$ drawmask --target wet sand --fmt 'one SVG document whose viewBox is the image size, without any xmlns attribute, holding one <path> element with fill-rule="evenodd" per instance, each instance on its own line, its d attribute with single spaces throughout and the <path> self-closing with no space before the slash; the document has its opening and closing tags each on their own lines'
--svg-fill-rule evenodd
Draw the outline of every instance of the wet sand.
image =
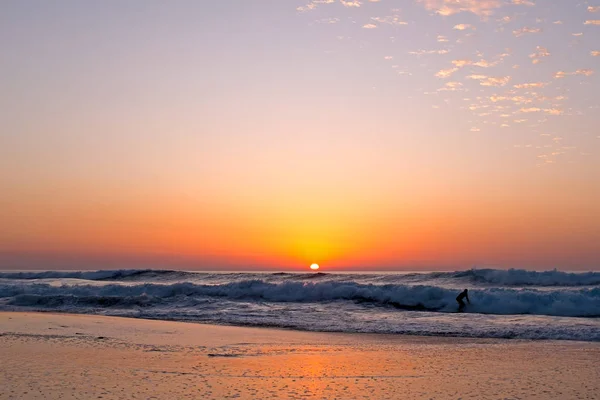
<svg viewBox="0 0 600 400">
<path fill-rule="evenodd" d="M 0 399 L 229 399 L 579 399 L 597 399 L 600 392 L 600 343 L 578 342 L 495 340 L 419 337 L 388 335 L 317 333 L 273 329 L 232 327 L 83 315 L 0 312 Z"/>
</svg>

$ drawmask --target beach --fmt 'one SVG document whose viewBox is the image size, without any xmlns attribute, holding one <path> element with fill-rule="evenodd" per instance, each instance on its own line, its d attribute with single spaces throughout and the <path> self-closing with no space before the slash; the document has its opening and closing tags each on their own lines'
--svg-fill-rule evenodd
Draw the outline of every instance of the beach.
<svg viewBox="0 0 600 400">
<path fill-rule="evenodd" d="M 266 399 L 270 398 L 317 399 L 596 399 L 600 390 L 600 344 L 592 342 L 511 340 L 368 334 L 300 332 L 293 330 L 224 326 L 88 315 L 20 312 L 1 312 L 0 317 L 0 399 L 148 399 L 200 398 L 205 399 Z"/>
</svg>

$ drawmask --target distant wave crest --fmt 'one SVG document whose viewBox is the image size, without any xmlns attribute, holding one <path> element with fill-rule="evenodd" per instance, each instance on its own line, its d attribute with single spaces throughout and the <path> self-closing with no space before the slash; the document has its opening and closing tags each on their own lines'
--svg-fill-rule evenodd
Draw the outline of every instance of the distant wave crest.
<svg viewBox="0 0 600 400">
<path fill-rule="evenodd" d="M 367 274 L 303 273 L 292 273 L 280 272 L 268 274 L 269 281 L 294 281 L 363 282 L 387 284 L 429 284 L 433 281 L 440 281 L 462 285 L 518 287 L 536 286 L 543 287 L 571 287 L 600 285 L 600 272 L 571 273 L 554 270 L 541 272 L 518 269 L 501 270 L 497 269 L 471 269 L 466 271 L 398 274 Z M 70 271 L 20 272 L 10 272 L 0 273 L 0 279 L 21 280 L 54 279 L 73 279 L 97 281 L 142 281 L 146 282 L 159 281 L 192 281 L 197 283 L 228 280 L 246 280 L 250 278 L 265 279 L 265 274 L 249 273 L 201 273 L 170 270 L 131 269 L 129 270 Z"/>
<path fill-rule="evenodd" d="M 470 269 L 472 270 L 454 272 L 449 275 L 453 278 L 466 278 L 475 283 L 481 283 L 505 286 L 589 286 L 600 284 L 600 272 L 574 273 L 569 273 L 556 270 L 539 272 L 516 269 L 503 270 L 495 269 Z"/>
</svg>

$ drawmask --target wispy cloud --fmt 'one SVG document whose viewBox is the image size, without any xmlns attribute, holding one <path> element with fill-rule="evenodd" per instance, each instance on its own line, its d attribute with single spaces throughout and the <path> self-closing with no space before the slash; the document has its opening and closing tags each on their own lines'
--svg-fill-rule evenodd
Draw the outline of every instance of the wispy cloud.
<svg viewBox="0 0 600 400">
<path fill-rule="evenodd" d="M 360 7 L 362 4 L 363 3 L 357 0 L 340 0 L 341 3 L 346 7 Z"/>
<path fill-rule="evenodd" d="M 445 49 L 442 49 L 438 50 L 425 50 L 411 51 L 408 53 L 412 55 L 416 55 L 420 56 L 423 55 L 428 55 L 437 54 L 441 55 L 449 53 L 449 50 Z"/>
<path fill-rule="evenodd" d="M 600 6 L 588 6 L 588 9 L 587 7 L 588 12 L 593 13 L 600 12 Z"/>
<path fill-rule="evenodd" d="M 539 28 L 523 27 L 523 28 L 516 30 L 513 31 L 513 35 L 517 37 L 520 37 L 524 35 L 525 34 L 532 33 L 537 33 L 541 32 L 541 29 Z"/>
<path fill-rule="evenodd" d="M 563 115 L 564 113 L 565 112 L 561 109 L 555 108 L 548 108 L 550 109 L 545 109 L 543 110 L 546 114 L 551 115 Z"/>
<path fill-rule="evenodd" d="M 579 69 L 573 72 L 568 72 L 560 71 L 556 73 L 554 77 L 558 79 L 563 78 L 567 76 L 581 75 L 586 76 L 590 76 L 594 74 L 594 71 L 590 69 Z"/>
<path fill-rule="evenodd" d="M 548 57 L 551 55 L 546 48 L 539 46 L 537 46 L 535 52 L 528 56 L 532 59 L 532 63 L 535 64 L 541 62 L 541 58 Z"/>
<path fill-rule="evenodd" d="M 316 21 L 317 23 L 334 24 L 340 22 L 340 20 L 339 18 L 331 17 L 329 18 L 324 18 Z"/>
<path fill-rule="evenodd" d="M 371 19 L 381 24 L 386 24 L 396 26 L 408 25 L 408 23 L 407 22 L 402 20 L 399 15 L 389 15 L 391 16 L 377 17 L 372 17 Z"/>
<path fill-rule="evenodd" d="M 319 4 L 331 4 L 335 2 L 337 0 L 314 0 L 304 6 L 297 7 L 296 10 L 302 12 L 310 11 L 316 9 Z"/>
<path fill-rule="evenodd" d="M 452 81 L 454 82 L 447 82 L 444 86 L 443 88 L 438 89 L 438 92 L 447 91 L 464 91 L 463 86 L 464 85 L 460 82 Z"/>
<path fill-rule="evenodd" d="M 463 85 L 462 83 L 458 82 L 448 82 L 444 85 L 447 87 L 451 88 L 455 88 L 462 87 Z"/>
<path fill-rule="evenodd" d="M 458 71 L 458 68 L 448 68 L 450 69 L 445 69 L 441 70 L 435 74 L 436 77 L 445 79 L 450 77 L 451 76 L 457 71 Z"/>
<path fill-rule="evenodd" d="M 521 89 L 540 88 L 546 87 L 548 84 L 549 83 L 540 82 L 536 82 L 534 83 L 529 83 L 517 84 L 513 86 L 514 88 Z"/>
<path fill-rule="evenodd" d="M 531 113 L 538 112 L 542 111 L 542 109 L 537 107 L 531 107 L 527 108 L 521 108 L 519 111 L 519 112 L 524 113 Z"/>
<path fill-rule="evenodd" d="M 592 51 L 590 52 L 591 56 L 597 57 L 600 56 L 600 51 Z"/>
<path fill-rule="evenodd" d="M 377 27 L 377 25 L 370 23 L 368 24 L 363 25 L 363 28 L 368 29 L 376 29 Z"/>
<path fill-rule="evenodd" d="M 453 60 L 452 63 L 455 66 L 459 68 L 466 66 L 475 66 L 485 68 L 487 68 L 495 66 L 498 62 L 490 62 L 483 59 L 482 59 L 478 61 L 473 61 L 469 59 L 460 59 L 458 60 Z"/>
<path fill-rule="evenodd" d="M 422 3 L 427 10 L 432 11 L 440 15 L 447 16 L 464 12 L 469 12 L 481 16 L 488 16 L 492 15 L 494 11 L 502 6 L 503 2 L 500 0 L 418 0 L 419 3 Z"/>
<path fill-rule="evenodd" d="M 449 41 L 447 37 L 442 35 L 438 35 L 437 38 L 437 42 L 447 42 Z"/>
<path fill-rule="evenodd" d="M 510 82 L 511 78 L 510 76 L 498 77 L 490 77 L 485 75 L 481 75 L 473 74 L 475 75 L 470 75 L 466 78 L 474 80 L 478 80 L 481 86 L 490 86 L 499 87 L 504 86 Z"/>
<path fill-rule="evenodd" d="M 600 20 L 586 20 L 584 23 L 584 25 L 600 25 Z"/>
<path fill-rule="evenodd" d="M 470 60 L 453 60 L 452 63 L 454 65 L 457 67 L 463 67 L 467 65 L 471 65 L 472 63 L 472 61 Z"/>
<path fill-rule="evenodd" d="M 465 30 L 470 29 L 474 30 L 476 29 L 473 25 L 469 24 L 456 24 L 453 29 L 458 30 Z"/>
<path fill-rule="evenodd" d="M 512 0 L 512 4 L 519 5 L 531 6 L 535 6 L 535 4 L 533 1 L 527 0 Z"/>
</svg>

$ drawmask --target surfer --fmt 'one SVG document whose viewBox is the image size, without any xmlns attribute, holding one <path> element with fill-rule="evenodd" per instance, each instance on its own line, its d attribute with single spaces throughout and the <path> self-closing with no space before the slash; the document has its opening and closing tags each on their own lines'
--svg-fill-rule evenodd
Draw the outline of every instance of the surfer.
<svg viewBox="0 0 600 400">
<path fill-rule="evenodd" d="M 470 305 L 470 301 L 468 295 L 468 290 L 466 289 L 460 293 L 457 297 L 456 299 L 459 305 L 458 311 L 461 312 L 463 311 L 466 305 L 465 304 L 463 300 L 465 297 L 468 302 Z"/>
</svg>

